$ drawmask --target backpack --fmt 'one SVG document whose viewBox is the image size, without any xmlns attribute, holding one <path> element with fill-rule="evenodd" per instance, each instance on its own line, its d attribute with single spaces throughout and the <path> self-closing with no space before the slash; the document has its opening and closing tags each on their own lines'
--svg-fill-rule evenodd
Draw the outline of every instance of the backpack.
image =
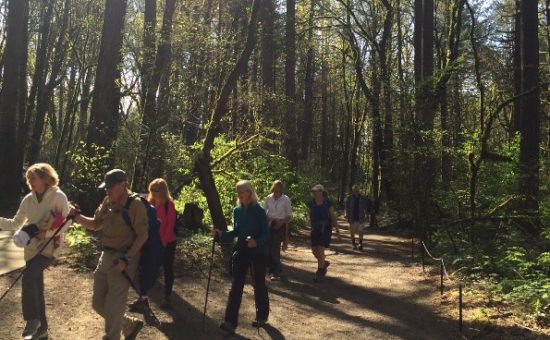
<svg viewBox="0 0 550 340">
<path fill-rule="evenodd" d="M 157 278 L 160 267 L 163 261 L 163 246 L 160 237 L 160 221 L 158 220 L 155 207 L 144 198 L 136 194 L 129 195 L 129 197 L 122 211 L 122 216 L 127 225 L 130 227 L 135 235 L 135 230 L 132 225 L 128 210 L 132 202 L 136 199 L 140 200 L 145 207 L 146 207 L 148 219 L 148 238 L 147 240 L 141 249 L 141 255 L 139 265 L 139 277 L 140 287 L 142 291 L 146 291 L 152 288 Z"/>
</svg>

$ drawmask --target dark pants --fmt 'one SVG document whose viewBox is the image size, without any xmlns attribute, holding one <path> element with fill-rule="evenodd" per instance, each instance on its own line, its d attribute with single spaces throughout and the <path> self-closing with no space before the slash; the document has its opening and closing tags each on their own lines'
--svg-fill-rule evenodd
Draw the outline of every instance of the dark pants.
<svg viewBox="0 0 550 340">
<path fill-rule="evenodd" d="M 173 267 L 175 255 L 176 245 L 176 241 L 172 241 L 166 245 L 164 249 L 163 260 L 163 266 L 165 286 L 165 296 L 170 296 L 172 292 L 172 289 L 174 281 L 174 271 Z"/>
<path fill-rule="evenodd" d="M 29 262 L 27 262 L 25 271 L 22 278 L 22 302 L 23 316 L 26 322 L 37 318 L 41 323 L 41 329 L 47 329 L 48 327 L 46 317 L 44 290 L 44 278 L 43 271 L 51 264 L 52 260 L 42 255 L 38 255 Z"/>
<path fill-rule="evenodd" d="M 270 233 L 269 248 L 269 274 L 274 274 L 278 275 L 282 271 L 281 260 L 281 244 L 285 236 L 286 229 L 286 225 L 276 230 L 272 228 Z"/>
<path fill-rule="evenodd" d="M 254 250 L 245 249 L 234 251 L 232 259 L 232 269 L 233 279 L 225 314 L 225 321 L 229 323 L 236 328 L 238 324 L 238 315 L 241 303 L 246 274 L 249 268 L 252 268 L 252 273 L 254 281 L 254 292 L 256 308 L 256 319 L 261 320 L 267 320 L 269 313 L 269 300 L 267 288 L 265 281 L 266 265 L 266 256 L 265 252 Z"/>
</svg>

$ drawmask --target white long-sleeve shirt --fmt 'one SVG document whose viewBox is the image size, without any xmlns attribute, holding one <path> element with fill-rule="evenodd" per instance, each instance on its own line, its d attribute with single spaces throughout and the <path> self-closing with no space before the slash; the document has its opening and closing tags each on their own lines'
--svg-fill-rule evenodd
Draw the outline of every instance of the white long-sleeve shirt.
<svg viewBox="0 0 550 340">
<path fill-rule="evenodd" d="M 270 221 L 274 220 L 290 218 L 292 215 L 292 208 L 291 201 L 288 196 L 283 194 L 277 199 L 274 198 L 273 194 L 271 194 L 266 197 L 265 202 L 265 208 L 267 216 Z"/>
<path fill-rule="evenodd" d="M 17 230 L 27 224 L 36 224 L 40 230 L 47 230 L 44 241 L 36 238 L 31 239 L 29 245 L 25 247 L 24 256 L 26 261 L 30 260 L 47 241 L 53 235 L 55 231 L 50 229 L 52 223 L 54 219 L 53 213 L 60 212 L 64 218 L 68 216 L 70 209 L 66 195 L 57 187 L 49 187 L 39 203 L 36 195 L 33 191 L 24 197 L 15 216 L 11 219 L 0 217 L 0 229 L 7 230 Z M 54 242 L 50 243 L 41 254 L 50 258 L 54 256 Z M 61 235 L 68 227 L 68 222 L 63 228 L 65 228 L 57 235 Z"/>
</svg>

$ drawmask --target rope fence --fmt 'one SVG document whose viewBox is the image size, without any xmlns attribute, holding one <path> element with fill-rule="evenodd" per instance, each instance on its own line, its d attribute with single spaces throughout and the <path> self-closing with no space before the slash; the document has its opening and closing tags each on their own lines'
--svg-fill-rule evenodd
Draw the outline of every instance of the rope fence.
<svg viewBox="0 0 550 340">
<path fill-rule="evenodd" d="M 449 276 L 449 275 L 443 258 L 438 258 L 432 255 L 424 241 L 420 241 L 421 263 L 423 272 L 425 272 L 426 260 L 426 255 L 433 261 L 439 262 L 440 266 L 439 270 L 440 282 L 440 295 L 442 296 L 445 290 L 445 286 L 444 279 L 451 282 L 455 281 Z M 461 280 L 459 280 L 458 285 L 458 328 L 461 335 L 463 334 L 463 284 Z M 414 262 L 415 259 L 415 241 L 414 236 L 411 240 L 411 257 Z"/>
</svg>

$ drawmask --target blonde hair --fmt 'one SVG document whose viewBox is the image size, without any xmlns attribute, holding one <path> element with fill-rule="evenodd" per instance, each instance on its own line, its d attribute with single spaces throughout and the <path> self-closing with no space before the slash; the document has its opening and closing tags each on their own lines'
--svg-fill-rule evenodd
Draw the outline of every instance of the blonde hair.
<svg viewBox="0 0 550 340">
<path fill-rule="evenodd" d="M 173 199 L 170 193 L 167 183 L 164 179 L 160 178 L 156 178 L 158 179 L 154 179 L 149 185 L 148 188 L 148 192 L 147 199 L 149 202 L 153 202 L 153 196 L 152 192 L 153 190 L 157 190 L 163 195 L 167 202 L 168 201 L 173 201 Z"/>
<path fill-rule="evenodd" d="M 47 186 L 50 187 L 57 186 L 59 183 L 59 178 L 58 174 L 54 168 L 50 164 L 46 163 L 37 163 L 30 166 L 27 170 L 25 176 L 28 187 L 32 190 L 29 179 L 31 175 L 36 176 L 46 183 Z"/>
<path fill-rule="evenodd" d="M 257 194 L 254 189 L 251 182 L 247 180 L 240 180 L 236 185 L 236 190 L 239 191 L 239 189 L 243 189 L 249 191 L 250 193 L 250 203 L 253 204 L 257 204 L 258 202 L 258 198 Z M 237 203 L 238 205 L 242 205 L 239 199 L 237 197 Z"/>
<path fill-rule="evenodd" d="M 270 189 L 270 193 L 271 192 L 273 193 L 276 188 L 278 187 L 282 190 L 284 189 L 284 185 L 283 185 L 282 181 L 278 180 L 275 180 L 272 184 Z"/>
</svg>

